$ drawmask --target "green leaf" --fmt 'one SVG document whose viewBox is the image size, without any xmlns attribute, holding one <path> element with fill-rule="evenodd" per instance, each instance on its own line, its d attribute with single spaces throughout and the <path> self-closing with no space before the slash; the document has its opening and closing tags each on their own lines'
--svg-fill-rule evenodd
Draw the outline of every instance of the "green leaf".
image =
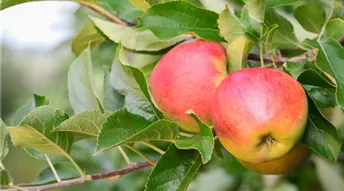
<svg viewBox="0 0 344 191">
<path fill-rule="evenodd" d="M 332 164 L 318 157 L 314 157 L 315 169 L 316 172 L 320 182 L 324 190 L 329 191 L 341 191 L 344 186 L 344 181 L 342 177 L 342 175 L 338 169 L 341 168 L 336 164 Z"/>
<path fill-rule="evenodd" d="M 0 167 L 0 181 L 1 185 L 0 183 L 1 186 L 5 186 L 11 184 L 13 182 L 12 178 L 7 170 Z"/>
<path fill-rule="evenodd" d="M 333 108 L 337 105 L 335 97 L 335 89 L 333 88 L 325 88 L 314 86 L 307 85 L 303 85 L 304 88 L 309 96 L 314 102 L 317 107 L 317 108 L 322 109 L 329 108 Z"/>
<path fill-rule="evenodd" d="M 147 120 L 140 116 L 133 114 L 129 112 L 125 109 L 121 109 L 112 115 L 108 117 L 98 137 L 98 141 L 97 146 L 95 153 L 98 153 L 104 150 L 124 144 L 140 141 L 164 141 L 171 142 L 175 139 L 178 134 L 178 127 L 176 123 L 170 121 L 164 120 L 160 120 L 153 123 Z"/>
<path fill-rule="evenodd" d="M 42 106 L 35 109 L 28 114 L 24 119 L 19 126 L 15 127 L 10 127 L 9 131 L 13 145 L 17 147 L 32 148 L 40 152 L 53 154 L 64 155 L 70 151 L 73 143 L 73 137 L 71 134 L 64 132 L 51 132 L 57 124 L 58 126 L 61 119 L 65 117 L 65 113 L 51 106 Z"/>
<path fill-rule="evenodd" d="M 246 8 L 248 11 L 249 17 L 259 23 L 263 23 L 264 21 L 265 9 L 266 5 L 265 0 L 248 0 L 248 2 L 246 4 L 244 9 Z"/>
<path fill-rule="evenodd" d="M 304 85 L 316 86 L 324 88 L 335 88 L 335 84 L 334 86 L 330 80 L 326 78 L 315 70 L 313 69 L 306 69 L 297 77 L 298 81 L 302 83 Z"/>
<path fill-rule="evenodd" d="M 63 122 L 57 127 L 53 130 L 56 131 L 65 131 L 83 134 L 84 135 L 93 137 L 97 137 L 100 131 L 101 131 L 102 125 L 110 114 L 111 113 L 107 113 L 103 114 L 98 110 L 91 110 L 93 111 L 88 111 L 81 113 L 76 114 L 71 117 Z"/>
<path fill-rule="evenodd" d="M 327 159 L 334 162 L 336 161 L 341 149 L 342 141 L 335 127 L 323 117 L 314 104 L 312 100 L 308 100 L 309 107 L 309 111 L 308 120 L 305 132 L 303 136 L 303 140 L 314 152 Z"/>
<path fill-rule="evenodd" d="M 38 107 L 44 105 L 48 105 L 49 101 L 45 96 L 41 96 L 36 94 L 33 94 L 33 98 L 31 99 L 29 103 L 26 104 L 19 107 L 16 111 L 13 118 L 13 122 L 12 125 L 19 125 L 20 123 L 28 113 L 36 107 Z"/>
<path fill-rule="evenodd" d="M 118 93 L 111 85 L 111 83 L 110 72 L 106 70 L 104 76 L 104 93 L 103 104 L 105 108 L 105 110 L 110 111 L 116 111 L 124 107 L 124 96 Z"/>
<path fill-rule="evenodd" d="M 319 69 L 323 72 L 328 74 L 335 79 L 336 83 L 336 95 L 337 103 L 344 109 L 344 64 L 343 66 L 344 58 L 344 48 L 335 40 L 331 38 L 324 38 L 322 41 L 318 42 L 308 39 L 306 39 L 304 43 L 308 45 L 318 49 L 318 52 L 315 63 L 318 69 Z"/>
<path fill-rule="evenodd" d="M 225 39 L 228 43 L 226 50 L 227 50 L 227 54 L 229 65 L 229 71 L 232 72 L 244 68 L 246 68 L 247 64 L 247 58 L 252 46 L 255 43 L 246 36 L 244 31 L 241 26 L 240 20 L 233 14 L 229 11 L 227 7 L 221 12 L 219 16 L 218 22 L 221 34 Z"/>
<path fill-rule="evenodd" d="M 78 178 L 80 175 L 73 165 L 69 162 L 64 162 L 60 163 L 54 164 L 54 168 L 55 168 L 59 176 L 62 180 L 66 180 L 74 178 Z M 52 172 L 50 167 L 47 167 L 41 171 L 36 179 L 31 183 L 30 182 L 30 186 L 34 186 L 43 185 L 47 184 L 56 183 L 56 178 Z"/>
<path fill-rule="evenodd" d="M 266 0 L 266 6 L 267 8 L 271 8 L 280 6 L 289 5 L 297 2 L 299 0 Z"/>
<path fill-rule="evenodd" d="M 85 49 L 73 62 L 70 67 L 68 74 L 68 82 L 69 98 L 71 105 L 75 112 L 75 113 L 79 113 L 84 111 L 91 110 L 100 109 L 103 113 L 103 107 L 97 94 L 94 82 L 93 70 L 91 60 L 91 52 L 90 48 Z"/>
<path fill-rule="evenodd" d="M 245 33 L 249 35 L 255 41 L 259 41 L 260 39 L 260 30 L 261 24 L 255 20 L 250 17 L 250 13 L 248 7 L 248 5 L 245 5 L 242 9 L 241 13 L 240 22 Z"/>
<path fill-rule="evenodd" d="M 155 118 L 155 114 L 152 107 L 150 102 L 147 99 L 141 90 L 139 84 L 137 83 L 130 70 L 126 69 L 119 60 L 119 56 L 118 51 L 121 49 L 117 49 L 116 57 L 113 62 L 111 71 L 110 76 L 110 84 L 117 92 L 125 97 L 124 102 L 124 107 L 130 112 L 141 116 L 152 122 Z M 139 66 L 142 67 L 142 71 L 147 65 L 144 64 Z M 145 63 L 147 60 L 141 60 L 141 63 Z M 122 59 L 123 62 L 127 63 L 123 57 Z M 135 57 L 135 55 L 130 55 L 131 58 Z M 133 64 L 137 67 L 140 65 Z M 130 63 L 134 63 L 131 59 Z"/>
<path fill-rule="evenodd" d="M 49 100 L 44 96 L 39 95 L 35 94 L 33 94 L 34 99 L 35 107 L 44 106 L 42 105 L 47 105 L 49 104 Z"/>
<path fill-rule="evenodd" d="M 293 77 L 297 79 L 300 75 L 305 69 L 305 64 L 307 63 L 303 62 L 297 62 L 299 63 L 287 61 L 285 64 L 283 69 L 287 71 L 287 73 L 291 74 Z"/>
<path fill-rule="evenodd" d="M 337 106 L 335 95 L 335 87 L 331 84 L 326 81 L 318 72 L 313 69 L 308 69 L 304 71 L 299 75 L 298 79 L 302 84 L 308 95 L 312 100 L 320 112 L 322 113 L 322 109 L 333 107 Z"/>
<path fill-rule="evenodd" d="M 145 0 L 129 0 L 133 5 L 139 8 L 145 12 L 150 8 L 150 7 L 149 3 Z"/>
<path fill-rule="evenodd" d="M 175 1 L 179 1 L 177 0 L 145 0 L 152 6 L 158 4 L 159 4 Z M 196 5 L 200 6 L 202 5 L 199 0 L 185 0 Z"/>
<path fill-rule="evenodd" d="M 0 3 L 0 10 L 1 10 L 11 7 L 15 5 L 24 3 L 32 1 L 35 1 L 33 0 L 2 0 Z"/>
<path fill-rule="evenodd" d="M 243 29 L 242 28 L 240 21 L 234 14 L 230 12 L 230 11 L 227 6 L 219 15 L 218 24 L 219 29 L 221 34 L 228 43 L 230 43 L 243 36 L 245 36 L 245 33 Z"/>
<path fill-rule="evenodd" d="M 72 40 L 72 45 L 71 43 L 72 48 L 72 52 L 76 55 L 78 55 L 81 53 L 90 46 L 91 49 L 97 46 L 105 41 L 105 38 L 99 33 L 97 29 L 94 25 L 93 23 L 86 23 L 76 37 Z"/>
<path fill-rule="evenodd" d="M 344 20 L 341 18 L 335 18 L 331 20 L 330 20 L 326 26 L 325 32 L 324 35 L 326 37 L 331 37 L 335 39 L 336 40 L 340 40 L 344 35 Z"/>
<path fill-rule="evenodd" d="M 116 43 L 120 43 L 126 48 L 138 51 L 158 51 L 167 48 L 187 39 L 191 37 L 187 35 L 178 37 L 168 40 L 161 40 L 156 37 L 151 31 L 136 31 L 131 27 L 124 26 L 108 21 L 94 17 L 89 16 L 94 23 L 109 39 Z"/>
<path fill-rule="evenodd" d="M 308 31 L 313 32 L 319 34 L 323 25 L 325 22 L 325 16 L 323 12 L 321 10 L 314 6 L 308 5 L 302 5 L 298 7 L 297 7 L 294 12 L 294 16 L 297 20 L 303 27 L 305 29 Z"/>
<path fill-rule="evenodd" d="M 192 33 L 196 34 L 202 38 L 207 40 L 214 41 L 223 41 L 222 37 L 220 37 L 219 32 L 218 25 L 217 27 L 218 14 L 198 7 L 184 1 L 173 1 L 170 2 L 153 6 L 147 11 L 148 15 L 143 16 L 139 21 L 137 28 L 139 30 L 149 30 L 153 32 L 155 36 L 161 39 L 170 39 L 182 34 L 188 33 Z"/>
<path fill-rule="evenodd" d="M 193 150 L 179 150 L 172 144 L 165 153 L 160 159 L 157 164 L 153 169 L 147 181 L 145 191 L 160 191 L 171 190 L 182 191 L 186 190 L 188 186 L 192 179 L 195 175 L 202 164 L 201 156 L 197 151 Z"/>
<path fill-rule="evenodd" d="M 125 67 L 125 68 L 130 70 L 132 75 L 139 86 L 141 91 L 149 102 L 151 106 L 153 109 L 155 116 L 159 119 L 163 119 L 164 117 L 164 115 L 162 113 L 153 102 L 153 99 L 152 101 L 150 90 L 149 90 L 147 81 L 143 73 L 139 68 L 135 67 L 135 62 L 133 62 L 129 63 L 128 57 L 124 54 L 126 53 L 124 48 L 120 45 L 118 48 L 118 55 L 120 63 Z M 153 63 L 155 63 L 158 61 L 154 60 Z M 141 59 L 141 65 L 143 61 Z M 128 62 L 126 65 L 126 61 Z M 160 58 L 160 56 L 157 57 Z"/>
<path fill-rule="evenodd" d="M 266 11 L 265 16 L 265 24 L 268 26 L 278 25 L 278 28 L 275 29 L 272 35 L 269 46 L 276 49 L 293 49 L 300 48 L 300 46 L 295 36 L 294 31 L 293 25 L 285 18 L 278 14 L 272 9 L 270 9 Z"/>
<path fill-rule="evenodd" d="M 203 164 L 204 164 L 210 161 L 214 148 L 214 140 L 211 128 L 206 124 L 201 121 L 196 114 L 192 111 L 188 111 L 189 115 L 194 118 L 200 127 L 200 134 L 194 135 L 193 137 L 189 138 L 182 138 L 175 141 L 177 148 L 182 149 L 195 149 L 200 152 Z"/>
<path fill-rule="evenodd" d="M 9 151 L 8 146 L 8 130 L 6 125 L 0 117 L 0 162 L 6 157 Z"/>
<path fill-rule="evenodd" d="M 130 0 L 98 0 L 98 4 L 103 7 L 110 10 L 112 12 L 117 16 L 122 19 L 128 20 L 132 20 L 136 19 L 144 14 L 140 9 L 134 6 L 128 1 Z"/>
</svg>

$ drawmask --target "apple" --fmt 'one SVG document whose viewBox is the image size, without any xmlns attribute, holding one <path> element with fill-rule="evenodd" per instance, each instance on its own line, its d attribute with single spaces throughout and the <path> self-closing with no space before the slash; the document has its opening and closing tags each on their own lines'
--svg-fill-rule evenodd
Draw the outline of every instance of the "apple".
<svg viewBox="0 0 344 191">
<path fill-rule="evenodd" d="M 290 171 L 295 169 L 303 163 L 308 159 L 311 153 L 311 152 L 307 145 L 305 144 L 299 143 L 291 152 L 278 159 L 271 161 L 263 163 L 251 163 L 243 161 L 238 160 L 242 165 L 249 169 L 262 174 L 283 174 Z"/>
<path fill-rule="evenodd" d="M 218 137 L 223 146 L 233 155 L 240 160 L 252 163 L 262 163 L 278 159 L 290 152 L 300 140 L 305 130 L 308 112 L 308 104 L 306 94 L 302 86 L 292 77 L 280 71 L 267 68 L 247 68 L 232 73 L 223 80 L 217 89 L 212 104 L 212 121 Z"/>
<path fill-rule="evenodd" d="M 190 132 L 199 132 L 199 127 L 195 120 L 185 113 L 191 109 L 199 116 L 201 120 L 210 125 L 211 123 L 211 101 L 215 93 L 216 88 L 227 75 L 227 63 L 226 52 L 222 45 L 218 43 L 210 42 L 203 40 L 192 40 L 177 45 L 165 54 L 152 71 L 149 81 L 151 94 L 156 105 L 164 114 L 168 118 L 175 121 L 183 130 Z"/>
</svg>

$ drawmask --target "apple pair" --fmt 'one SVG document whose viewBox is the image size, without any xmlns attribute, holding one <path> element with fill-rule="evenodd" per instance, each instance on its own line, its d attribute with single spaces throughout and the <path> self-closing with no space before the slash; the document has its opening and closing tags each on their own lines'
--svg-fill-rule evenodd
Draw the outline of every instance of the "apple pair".
<svg viewBox="0 0 344 191">
<path fill-rule="evenodd" d="M 199 132 L 198 124 L 185 112 L 191 108 L 206 124 L 214 126 L 217 135 L 223 146 L 245 166 L 260 173 L 273 174 L 281 174 L 297 166 L 309 157 L 309 151 L 307 146 L 299 142 L 304 132 L 307 119 L 308 107 L 306 95 L 302 87 L 294 78 L 280 71 L 266 68 L 252 68 L 239 70 L 228 75 L 226 51 L 221 44 L 200 40 L 192 40 L 178 45 L 165 54 L 155 67 L 150 78 L 150 90 L 156 104 L 166 117 L 177 122 L 181 129 L 191 132 Z"/>
</svg>

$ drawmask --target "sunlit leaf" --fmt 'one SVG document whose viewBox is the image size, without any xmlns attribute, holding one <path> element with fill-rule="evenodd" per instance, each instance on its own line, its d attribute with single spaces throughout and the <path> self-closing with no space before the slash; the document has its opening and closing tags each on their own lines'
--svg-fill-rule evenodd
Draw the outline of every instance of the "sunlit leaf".
<svg viewBox="0 0 344 191">
<path fill-rule="evenodd" d="M 195 149 L 200 152 L 203 164 L 204 164 L 210 161 L 214 148 L 214 140 L 211 128 L 206 124 L 200 120 L 196 114 L 191 111 L 188 111 L 188 114 L 195 119 L 200 128 L 200 134 L 194 135 L 193 137 L 189 138 L 183 138 L 176 140 L 175 145 L 180 149 Z"/>
<path fill-rule="evenodd" d="M 153 32 L 155 36 L 161 39 L 170 39 L 176 37 L 181 34 L 190 33 L 196 34 L 202 38 L 213 41 L 223 41 L 219 34 L 219 30 L 217 24 L 218 14 L 202 8 L 193 5 L 187 2 L 183 1 L 174 1 L 166 3 L 154 5 L 147 11 L 148 15 L 142 17 L 139 21 L 137 28 L 139 30 L 149 30 Z"/>
<path fill-rule="evenodd" d="M 91 19 L 98 28 L 111 40 L 116 43 L 120 43 L 126 48 L 138 51 L 158 51 L 167 48 L 187 39 L 191 36 L 184 36 L 173 38 L 174 39 L 162 40 L 158 39 L 151 31 L 137 31 L 130 27 L 119 25 L 115 23 L 94 17 L 89 16 Z"/>
<path fill-rule="evenodd" d="M 103 111 L 103 107 L 100 101 L 94 82 L 94 76 L 93 72 L 90 48 L 85 49 L 73 62 L 70 67 L 68 74 L 68 83 L 69 99 L 72 107 L 76 113 L 85 112 L 83 111 L 99 109 Z"/>
<path fill-rule="evenodd" d="M 24 119 L 19 126 L 15 127 L 9 127 L 9 133 L 11 137 L 12 142 L 14 146 L 24 148 L 32 148 L 40 152 L 53 154 L 64 155 L 70 151 L 73 143 L 73 137 L 71 134 L 64 132 L 52 132 L 57 123 L 58 126 L 60 118 L 65 118 L 66 114 L 59 110 L 51 106 L 41 106 L 31 111 Z"/>
<path fill-rule="evenodd" d="M 336 93 L 337 103 L 344 109 L 344 64 L 343 66 L 344 58 L 344 48 L 335 40 L 331 38 L 326 38 L 319 42 L 308 39 L 306 39 L 304 43 L 317 49 L 318 49 L 318 52 L 315 63 L 318 69 L 328 74 L 334 78 L 336 82 Z"/>
<path fill-rule="evenodd" d="M 98 137 L 97 148 L 95 152 L 98 153 L 104 150 L 123 144 L 141 141 L 164 141 L 171 142 L 175 139 L 178 134 L 178 127 L 176 123 L 170 121 L 164 120 L 159 120 L 153 123 L 147 120 L 140 116 L 130 113 L 125 109 L 123 109 L 118 111 L 109 117 L 103 125 L 103 127 Z"/>
</svg>

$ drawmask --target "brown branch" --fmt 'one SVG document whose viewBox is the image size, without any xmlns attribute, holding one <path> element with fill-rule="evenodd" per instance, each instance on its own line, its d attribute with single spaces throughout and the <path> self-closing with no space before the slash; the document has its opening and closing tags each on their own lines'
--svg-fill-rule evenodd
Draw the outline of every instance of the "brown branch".
<svg viewBox="0 0 344 191">
<path fill-rule="evenodd" d="M 86 180 L 86 179 L 82 177 L 68 180 L 63 180 L 63 181 L 59 183 L 55 183 L 39 186 L 25 187 L 21 187 L 22 189 L 32 191 L 34 190 L 37 191 L 49 190 L 59 188 L 80 184 L 91 181 L 108 178 L 116 176 L 128 174 L 128 173 L 142 169 L 151 166 L 151 164 L 147 162 L 143 162 L 141 163 L 134 163 L 130 166 L 129 167 L 118 170 L 108 172 L 104 172 L 90 175 L 87 176 L 89 180 Z M 15 191 L 16 189 L 11 188 L 10 189 L 6 189 L 3 191 Z"/>
<path fill-rule="evenodd" d="M 98 6 L 95 4 L 84 1 L 77 0 L 76 2 L 77 2 L 81 5 L 86 7 L 94 11 L 103 16 L 111 21 L 116 23 L 120 25 L 127 26 L 134 26 L 133 24 L 123 20 L 112 14 L 99 6 Z"/>
</svg>

